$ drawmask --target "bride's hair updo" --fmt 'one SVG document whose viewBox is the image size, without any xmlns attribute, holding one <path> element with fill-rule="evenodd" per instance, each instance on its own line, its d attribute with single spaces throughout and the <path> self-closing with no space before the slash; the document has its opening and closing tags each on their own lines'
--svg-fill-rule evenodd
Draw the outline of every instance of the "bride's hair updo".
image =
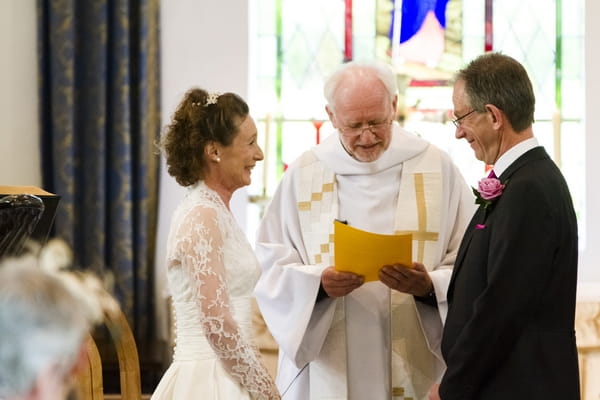
<svg viewBox="0 0 600 400">
<path fill-rule="evenodd" d="M 187 92 L 174 113 L 171 122 L 167 127 L 161 139 L 160 145 L 165 155 L 169 173 L 181 186 L 191 186 L 203 178 L 206 166 L 204 147 L 213 141 L 229 147 L 238 132 L 240 125 L 249 114 L 249 108 L 246 102 L 239 96 L 233 93 L 210 93 L 203 89 L 193 88 Z"/>
</svg>

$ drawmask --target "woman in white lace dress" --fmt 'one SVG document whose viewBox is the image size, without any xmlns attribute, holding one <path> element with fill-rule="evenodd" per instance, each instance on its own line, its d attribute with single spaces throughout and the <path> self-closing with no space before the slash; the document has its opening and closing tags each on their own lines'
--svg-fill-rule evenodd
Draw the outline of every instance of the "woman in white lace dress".
<svg viewBox="0 0 600 400">
<path fill-rule="evenodd" d="M 261 271 L 252 249 L 228 207 L 233 191 L 250 183 L 251 170 L 264 156 L 257 142 L 257 128 L 243 99 L 232 93 L 209 93 L 201 89 L 192 89 L 187 93 L 175 112 L 161 142 L 166 158 L 169 172 L 180 185 L 189 187 L 188 193 L 173 215 L 167 246 L 167 277 L 175 316 L 176 342 L 173 361 L 152 396 L 152 400 L 221 399 L 226 400 L 249 399 L 280 399 L 279 392 L 261 359 L 252 337 L 252 291 Z"/>
</svg>

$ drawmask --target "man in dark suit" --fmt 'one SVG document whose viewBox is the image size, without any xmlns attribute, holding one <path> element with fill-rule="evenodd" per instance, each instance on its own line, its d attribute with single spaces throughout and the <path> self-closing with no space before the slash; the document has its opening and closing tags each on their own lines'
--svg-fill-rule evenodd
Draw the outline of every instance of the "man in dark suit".
<svg viewBox="0 0 600 400">
<path fill-rule="evenodd" d="M 574 400 L 580 398 L 578 364 L 574 325 L 577 277 L 578 242 L 576 217 L 567 185 L 560 171 L 534 136 L 532 128 L 535 100 L 531 83 L 523 66 L 510 57 L 496 53 L 487 53 L 475 59 L 464 69 L 458 72 L 454 85 L 453 100 L 457 139 L 466 138 L 478 159 L 493 167 L 493 174 L 480 182 L 475 194 L 479 206 L 465 234 L 459 249 L 448 292 L 449 309 L 442 338 L 442 352 L 448 367 L 439 386 L 431 389 L 430 399 L 448 400 L 541 399 Z"/>
</svg>

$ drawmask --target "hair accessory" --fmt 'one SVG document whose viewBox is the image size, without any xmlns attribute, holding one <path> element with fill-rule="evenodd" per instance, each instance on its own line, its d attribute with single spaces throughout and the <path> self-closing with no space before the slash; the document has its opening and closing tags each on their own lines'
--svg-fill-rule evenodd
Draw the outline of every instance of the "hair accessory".
<svg viewBox="0 0 600 400">
<path fill-rule="evenodd" d="M 200 102 L 192 102 L 192 104 L 191 102 L 192 106 L 197 107 L 195 106 L 200 106 Z"/>
<path fill-rule="evenodd" d="M 213 104 L 216 104 L 219 96 L 223 93 L 220 92 L 209 92 L 207 98 L 205 105 L 206 106 Z"/>
<path fill-rule="evenodd" d="M 112 276 L 108 276 L 110 282 L 106 282 L 91 271 L 79 271 L 72 269 L 73 254 L 71 249 L 64 240 L 55 238 L 49 240 L 42 248 L 36 243 L 29 243 L 29 252 L 13 262 L 25 264 L 34 259 L 41 269 L 59 278 L 81 302 L 87 311 L 91 323 L 100 323 L 104 317 L 104 313 L 115 314 L 119 312 L 120 307 L 115 298 L 111 295 L 106 286 L 112 286 Z"/>
</svg>

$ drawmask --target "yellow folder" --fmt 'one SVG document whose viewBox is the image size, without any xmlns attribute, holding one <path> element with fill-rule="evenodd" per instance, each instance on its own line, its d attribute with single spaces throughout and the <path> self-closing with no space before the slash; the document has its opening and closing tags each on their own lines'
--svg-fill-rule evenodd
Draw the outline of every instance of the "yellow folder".
<svg viewBox="0 0 600 400">
<path fill-rule="evenodd" d="M 378 234 L 369 232 L 352 227 L 335 219 L 334 224 L 334 251 L 335 269 L 339 271 L 350 271 L 365 277 L 365 282 L 379 280 L 378 273 L 382 266 L 400 263 L 410 267 L 412 263 L 412 234 L 392 235 Z"/>
</svg>

